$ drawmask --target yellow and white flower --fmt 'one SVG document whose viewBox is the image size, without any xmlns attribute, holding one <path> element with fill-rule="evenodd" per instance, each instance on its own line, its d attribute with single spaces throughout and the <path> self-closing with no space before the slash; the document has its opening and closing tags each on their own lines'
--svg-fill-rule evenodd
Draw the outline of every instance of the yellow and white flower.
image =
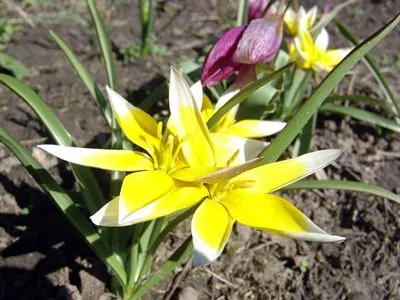
<svg viewBox="0 0 400 300">
<path fill-rule="evenodd" d="M 310 30 L 315 23 L 317 16 L 318 10 L 317 6 L 313 6 L 310 10 L 306 11 L 304 7 L 300 6 L 299 10 L 295 11 L 293 8 L 289 8 L 286 12 L 284 16 L 284 21 L 289 34 L 292 36 L 295 36 L 303 32 L 303 31 Z"/>
<path fill-rule="evenodd" d="M 170 101 L 171 111 L 178 110 L 186 111 L 179 120 L 171 119 L 178 129 L 176 134 L 167 128 L 163 133 L 161 122 L 157 123 L 152 117 L 142 110 L 132 105 L 124 99 L 119 94 L 107 87 L 107 92 L 113 111 L 122 130 L 129 140 L 143 149 L 148 153 L 129 150 L 117 150 L 93 149 L 52 145 L 43 145 L 39 147 L 60 158 L 77 164 L 109 170 L 132 172 L 124 178 L 119 196 L 110 201 L 91 217 L 92 221 L 97 225 L 110 226 L 125 226 L 139 221 L 137 211 L 157 200 L 163 199 L 158 208 L 158 216 L 171 213 L 168 205 L 163 206 L 164 201 L 180 203 L 182 210 L 192 205 L 207 194 L 205 187 L 198 183 L 190 182 L 198 173 L 197 169 L 192 171 L 191 167 L 207 165 L 207 172 L 214 172 L 228 165 L 239 165 L 257 156 L 266 144 L 260 141 L 227 135 L 214 136 L 210 135 L 200 113 L 190 108 L 195 106 L 194 96 L 181 76 L 176 70 L 171 70 Z M 170 174 L 184 167 L 189 180 L 184 184 L 185 176 L 180 175 L 179 180 Z M 217 140 L 215 149 L 211 147 L 210 138 Z M 195 152 L 191 149 L 202 149 Z M 172 207 L 175 212 L 177 207 Z"/>
<path fill-rule="evenodd" d="M 328 32 L 323 28 L 314 40 L 309 31 L 304 31 L 294 38 L 289 47 L 290 58 L 295 61 L 298 67 L 305 69 L 310 69 L 316 72 L 326 71 L 329 72 L 352 50 L 350 48 L 344 49 L 334 49 L 332 50 L 328 49 L 329 39 Z"/>
<path fill-rule="evenodd" d="M 211 130 L 212 133 L 222 133 L 235 136 L 247 138 L 263 138 L 277 133 L 285 127 L 286 123 L 279 121 L 248 119 L 237 121 L 236 116 L 240 105 L 237 105 L 227 112 Z M 205 93 L 195 101 L 200 109 L 201 107 L 202 116 L 206 122 L 227 102 L 240 91 L 234 83 L 218 100 L 215 107 Z M 197 83 L 191 87 L 192 90 L 198 88 Z M 201 95 L 202 91 L 198 90 L 195 94 Z"/>
<path fill-rule="evenodd" d="M 173 126 L 176 135 L 169 135 L 167 130 L 163 135 L 161 128 L 149 115 L 130 104 L 117 94 L 109 89 L 108 94 L 118 121 L 124 132 L 131 141 L 145 149 L 148 154 L 135 151 L 90 149 L 44 145 L 41 148 L 65 160 L 84 165 L 114 170 L 131 171 L 124 179 L 119 197 L 112 200 L 90 218 L 96 224 L 106 226 L 124 226 L 158 218 L 198 204 L 192 220 L 192 233 L 195 251 L 193 264 L 200 265 L 216 259 L 222 251 L 230 235 L 234 222 L 239 222 L 245 225 L 287 237 L 312 241 L 329 242 L 341 242 L 344 238 L 326 233 L 286 200 L 271 193 L 326 166 L 340 155 L 340 150 L 324 150 L 311 153 L 292 159 L 256 167 L 257 159 L 242 163 L 233 163 L 241 152 L 246 152 L 246 143 L 237 143 L 238 136 L 233 140 L 226 134 L 226 142 L 220 142 L 208 131 L 193 93 L 179 72 L 172 68 L 170 82 L 170 122 Z"/>
</svg>

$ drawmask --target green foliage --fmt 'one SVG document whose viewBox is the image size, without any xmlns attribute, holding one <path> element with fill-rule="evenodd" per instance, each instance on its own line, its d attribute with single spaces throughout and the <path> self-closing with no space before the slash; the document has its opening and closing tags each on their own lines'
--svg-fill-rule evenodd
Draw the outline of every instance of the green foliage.
<svg viewBox="0 0 400 300">
<path fill-rule="evenodd" d="M 4 49 L 9 42 L 14 38 L 15 34 L 21 31 L 21 27 L 19 25 L 13 24 L 10 22 L 9 18 L 5 17 L 0 17 L 0 50 L 4 50 Z"/>
<path fill-rule="evenodd" d="M 22 62 L 9 55 L 5 53 L 0 52 L 0 69 L 2 68 L 12 73 L 16 78 L 21 79 L 22 79 L 28 76 L 29 74 L 28 70 Z"/>
</svg>

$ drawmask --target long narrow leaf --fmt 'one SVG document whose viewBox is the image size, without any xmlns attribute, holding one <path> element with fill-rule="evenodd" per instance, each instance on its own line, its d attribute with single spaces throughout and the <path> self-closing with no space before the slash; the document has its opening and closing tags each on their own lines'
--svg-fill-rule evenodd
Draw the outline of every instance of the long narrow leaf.
<svg viewBox="0 0 400 300">
<path fill-rule="evenodd" d="M 361 192 L 371 194 L 389 199 L 400 204 L 400 195 L 395 194 L 383 188 L 376 186 L 368 184 L 357 182 L 352 181 L 332 180 L 302 180 L 291 184 L 283 188 L 283 190 L 304 189 L 328 189 L 343 190 L 357 192 Z"/>
<path fill-rule="evenodd" d="M 371 124 L 380 126 L 400 133 L 400 125 L 393 121 L 374 113 L 366 111 L 362 109 L 351 107 L 337 105 L 331 104 L 326 104 L 321 107 L 319 111 L 332 113 L 350 116 L 351 117 Z"/>
<path fill-rule="evenodd" d="M 328 96 L 341 80 L 355 64 L 361 60 L 370 50 L 384 38 L 397 26 L 400 21 L 400 16 L 399 14 L 386 25 L 354 49 L 330 72 L 318 87 L 317 87 L 309 98 L 297 112 L 292 119 L 278 135 L 268 147 L 263 151 L 262 156 L 264 157 L 260 164 L 270 163 L 276 161 L 295 138 L 304 126 L 317 111 Z"/>
<path fill-rule="evenodd" d="M 95 81 L 91 75 L 85 67 L 79 60 L 74 53 L 68 46 L 58 35 L 51 31 L 50 30 L 50 34 L 54 40 L 64 53 L 65 55 L 80 78 L 82 82 L 89 92 L 92 97 L 100 107 L 101 111 L 110 127 L 112 124 L 112 120 L 111 111 L 107 101 L 98 87 Z"/>
<path fill-rule="evenodd" d="M 248 0 L 238 0 L 238 4 L 237 17 L 236 26 L 240 26 L 246 24 L 248 20 Z"/>
<path fill-rule="evenodd" d="M 368 105 L 376 106 L 380 107 L 385 110 L 388 114 L 393 115 L 393 111 L 389 108 L 385 101 L 362 95 L 334 95 L 327 97 L 326 102 L 343 101 L 360 102 L 364 103 Z"/>
<path fill-rule="evenodd" d="M 242 90 L 221 107 L 210 119 L 207 123 L 208 128 L 211 129 L 217 124 L 220 119 L 236 105 L 242 102 L 254 92 L 269 82 L 279 77 L 293 65 L 293 63 L 290 63 L 285 66 L 273 72 L 267 76 L 265 76 L 257 80 Z"/>
<path fill-rule="evenodd" d="M 24 102 L 28 104 L 43 123 L 49 131 L 51 135 L 58 144 L 66 146 L 73 146 L 75 143 L 68 131 L 63 126 L 59 120 L 40 97 L 29 87 L 23 83 L 12 77 L 4 74 L 0 74 L 0 82 L 21 98 Z M 85 203 L 90 213 L 94 213 L 103 203 L 104 198 L 95 178 L 89 168 L 73 164 L 71 164 L 72 170 L 80 186 L 82 195 L 85 201 Z"/>
<path fill-rule="evenodd" d="M 102 21 L 100 17 L 99 13 L 93 0 L 87 0 L 87 4 L 89 8 L 95 27 L 97 35 L 100 45 L 103 58 L 104 58 L 107 72 L 107 76 L 109 85 L 112 89 L 116 90 L 116 78 L 115 69 L 112 57 L 109 41 Z"/>
<path fill-rule="evenodd" d="M 192 253 L 193 249 L 193 245 L 192 240 L 190 235 L 181 245 L 168 259 L 157 271 L 153 276 L 152 276 L 134 292 L 134 297 L 131 299 L 138 299 L 142 296 L 157 284 L 164 278 L 170 274 L 176 267 L 180 266 L 183 262 L 189 258 Z"/>
<path fill-rule="evenodd" d="M 151 40 L 152 29 L 153 17 L 153 0 L 139 0 L 140 19 L 141 23 L 142 37 L 142 43 L 141 50 L 143 56 L 148 50 L 149 44 Z"/>
<path fill-rule="evenodd" d="M 392 110 L 396 117 L 396 122 L 400 124 L 400 108 L 395 96 L 384 76 L 380 71 L 375 61 L 370 55 L 366 55 L 363 61 L 370 70 L 372 74 L 373 74 L 385 96 L 385 98 Z M 351 44 L 356 46 L 360 44 L 356 38 L 345 25 L 338 21 L 336 21 L 336 24 L 342 34 Z"/>
<path fill-rule="evenodd" d="M 315 129 L 316 125 L 317 115 L 314 115 L 306 124 L 299 135 L 294 146 L 292 157 L 296 157 L 307 153 L 311 150 L 314 142 L 314 137 Z"/>
<path fill-rule="evenodd" d="M 126 280 L 126 276 L 123 265 L 114 254 L 106 243 L 101 238 L 99 234 L 88 219 L 75 205 L 72 200 L 68 195 L 55 181 L 51 176 L 30 154 L 25 148 L 2 128 L 0 128 L 0 141 L 15 155 L 22 165 L 32 176 L 41 187 L 44 192 L 48 194 L 55 204 L 73 225 L 76 230 L 80 233 L 99 258 L 103 260 L 116 274 L 121 284 L 125 284 Z"/>
<path fill-rule="evenodd" d="M 356 2 L 358 0 L 349 0 L 342 3 L 335 5 L 334 8 L 325 15 L 311 30 L 311 32 L 313 35 L 317 34 L 325 27 L 336 17 L 339 12 L 347 6 Z"/>
</svg>

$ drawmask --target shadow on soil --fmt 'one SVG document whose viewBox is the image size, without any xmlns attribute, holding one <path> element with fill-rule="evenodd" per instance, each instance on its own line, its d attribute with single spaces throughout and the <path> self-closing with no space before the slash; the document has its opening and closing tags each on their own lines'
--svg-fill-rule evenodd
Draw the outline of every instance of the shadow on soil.
<svg viewBox="0 0 400 300">
<path fill-rule="evenodd" d="M 66 290 L 66 283 L 81 289 L 81 280 L 78 272 L 83 270 L 102 281 L 107 282 L 106 278 L 107 274 L 106 269 L 97 260 L 93 260 L 93 254 L 73 230 L 67 220 L 61 216 L 56 207 L 50 203 L 49 199 L 45 199 L 41 191 L 26 184 L 17 185 L 0 173 L 0 181 L 8 193 L 14 195 L 19 207 L 23 210 L 20 215 L 0 213 L 0 225 L 15 241 L 0 253 L 0 299 L 46 299 L 54 297 L 58 299 L 69 299 L 73 290 Z"/>
</svg>

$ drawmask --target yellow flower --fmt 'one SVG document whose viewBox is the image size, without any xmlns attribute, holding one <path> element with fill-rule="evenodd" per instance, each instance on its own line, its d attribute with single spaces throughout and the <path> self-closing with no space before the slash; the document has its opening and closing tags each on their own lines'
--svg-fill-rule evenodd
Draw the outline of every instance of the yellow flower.
<svg viewBox="0 0 400 300">
<path fill-rule="evenodd" d="M 329 36 L 326 30 L 324 28 L 318 35 L 314 41 L 309 31 L 304 31 L 294 38 L 293 42 L 289 45 L 289 51 L 291 59 L 295 61 L 298 67 L 305 69 L 311 69 L 316 72 L 327 71 L 331 71 L 352 49 L 340 49 L 328 50 Z"/>
<path fill-rule="evenodd" d="M 312 7 L 307 13 L 303 6 L 300 6 L 299 11 L 294 11 L 291 7 L 287 10 L 284 16 L 284 21 L 288 30 L 288 31 L 291 36 L 295 36 L 306 30 L 310 30 L 316 21 L 318 9 L 316 6 Z"/>
<path fill-rule="evenodd" d="M 265 165 L 251 169 L 229 179 L 220 180 L 216 177 L 205 177 L 201 179 L 204 183 L 208 190 L 208 196 L 200 205 L 194 214 L 191 227 L 195 251 L 194 258 L 194 265 L 200 265 L 216 259 L 221 253 L 229 237 L 235 220 L 239 223 L 285 237 L 311 241 L 328 242 L 335 242 L 344 241 L 342 237 L 328 234 L 316 225 L 295 207 L 284 199 L 271 193 L 322 168 L 334 160 L 340 155 L 341 151 L 337 150 L 323 150 L 304 155 L 296 158 Z M 185 173 L 183 168 L 176 173 Z"/>
<path fill-rule="evenodd" d="M 240 105 L 237 105 L 223 116 L 215 126 L 211 130 L 212 133 L 223 133 L 235 136 L 250 138 L 260 138 L 272 135 L 282 130 L 287 123 L 276 121 L 248 119 L 237 121 L 236 116 Z M 197 99 L 197 103 L 198 107 L 201 107 L 202 115 L 205 121 L 208 121 L 213 115 L 217 111 L 227 102 L 240 91 L 234 83 L 217 101 L 215 108 L 205 93 L 200 99 Z M 203 92 L 198 90 L 196 94 L 200 95 Z"/>
<path fill-rule="evenodd" d="M 235 221 L 275 234 L 298 239 L 326 242 L 342 242 L 342 237 L 331 235 L 322 230 L 291 204 L 282 198 L 270 193 L 322 168 L 337 158 L 341 152 L 337 150 L 324 150 L 311 153 L 292 159 L 253 168 L 258 159 L 246 162 L 234 161 L 244 152 L 244 160 L 255 158 L 253 153 L 249 154 L 244 138 L 225 135 L 225 142 L 219 142 L 215 134 L 208 131 L 195 98 L 201 95 L 192 92 L 177 70 L 172 69 L 170 81 L 170 124 L 174 128 L 176 136 L 169 138 L 168 133 L 161 136 L 161 127 L 147 114 L 131 105 L 113 91 L 108 91 L 110 100 L 118 121 L 128 138 L 146 150 L 149 154 L 133 151 L 74 148 L 43 144 L 42 148 L 59 157 L 74 163 L 114 170 L 134 171 L 124 178 L 120 195 L 101 208 L 91 219 L 95 224 L 107 226 L 124 226 L 158 218 L 184 209 L 202 202 L 196 210 L 192 220 L 192 233 L 195 251 L 194 264 L 199 265 L 216 259 L 222 251 L 228 239 Z"/>
<path fill-rule="evenodd" d="M 163 134 L 162 125 L 144 111 L 132 105 L 117 93 L 107 87 L 107 92 L 113 111 L 120 126 L 127 138 L 135 144 L 144 149 L 147 153 L 129 150 L 117 150 L 93 149 L 52 145 L 43 145 L 39 147 L 60 158 L 77 164 L 109 170 L 132 172 L 124 178 L 119 196 L 110 201 L 90 218 L 95 224 L 105 226 L 126 226 L 140 221 L 134 213 L 142 208 L 159 200 L 157 208 L 157 217 L 171 213 L 171 207 L 167 204 L 172 202 L 184 209 L 194 204 L 207 194 L 205 187 L 198 183 L 192 182 L 192 178 L 198 176 L 198 170 L 190 167 L 207 166 L 207 172 L 214 172 L 228 165 L 239 165 L 257 156 L 265 146 L 263 142 L 244 138 L 227 136 L 210 136 L 205 124 L 199 112 L 192 109 L 195 105 L 194 96 L 181 75 L 177 71 L 171 70 L 170 101 L 171 111 L 178 110 L 185 111 L 181 119 L 175 120 L 172 116 L 171 121 L 176 124 L 177 135 L 167 128 Z M 185 168 L 188 180 L 181 173 L 179 178 L 175 178 L 172 174 L 181 168 Z M 216 140 L 215 150 L 212 142 L 211 138 Z M 173 212 L 178 209 L 174 205 Z"/>
</svg>

